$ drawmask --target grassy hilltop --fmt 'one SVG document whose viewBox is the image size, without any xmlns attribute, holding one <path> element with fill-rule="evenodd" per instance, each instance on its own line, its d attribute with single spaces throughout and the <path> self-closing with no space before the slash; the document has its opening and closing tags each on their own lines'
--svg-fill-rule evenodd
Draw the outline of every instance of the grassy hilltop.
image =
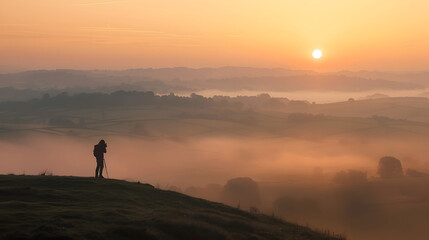
<svg viewBox="0 0 429 240">
<path fill-rule="evenodd" d="M 195 239 L 268 239 L 272 240 L 279 239 L 303 240 L 324 239 L 344 239 L 339 237 L 331 237 L 294 224 L 287 223 L 275 218 L 260 214 L 254 214 L 221 204 L 191 197 L 175 192 L 156 189 L 149 185 L 108 179 L 102 180 L 90 178 L 49 176 L 29 176 L 1 175 L 0 180 L 0 239 L 180 239 L 190 240 Z"/>
</svg>

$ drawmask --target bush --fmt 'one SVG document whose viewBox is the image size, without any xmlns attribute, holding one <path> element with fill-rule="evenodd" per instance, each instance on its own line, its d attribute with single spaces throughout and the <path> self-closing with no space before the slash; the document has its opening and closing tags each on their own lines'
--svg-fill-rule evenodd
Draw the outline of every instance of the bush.
<svg viewBox="0 0 429 240">
<path fill-rule="evenodd" d="M 223 189 L 222 193 L 222 197 L 225 202 L 231 205 L 235 206 L 239 203 L 244 209 L 249 208 L 252 206 L 258 206 L 260 203 L 260 197 L 259 188 L 258 184 L 248 177 L 242 178 L 236 178 L 229 180 Z"/>
<path fill-rule="evenodd" d="M 382 178 L 391 178 L 402 177 L 403 175 L 403 171 L 402 166 L 400 160 L 390 156 L 385 156 L 380 159 L 379 162 L 377 174 Z"/>
</svg>

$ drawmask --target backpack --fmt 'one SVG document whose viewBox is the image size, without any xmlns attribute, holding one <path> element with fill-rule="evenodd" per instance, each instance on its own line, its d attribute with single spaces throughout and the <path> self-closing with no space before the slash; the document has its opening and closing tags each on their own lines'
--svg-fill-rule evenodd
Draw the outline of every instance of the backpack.
<svg viewBox="0 0 429 240">
<path fill-rule="evenodd" d="M 98 154 L 98 152 L 97 145 L 94 145 L 93 154 L 96 158 Z"/>
</svg>

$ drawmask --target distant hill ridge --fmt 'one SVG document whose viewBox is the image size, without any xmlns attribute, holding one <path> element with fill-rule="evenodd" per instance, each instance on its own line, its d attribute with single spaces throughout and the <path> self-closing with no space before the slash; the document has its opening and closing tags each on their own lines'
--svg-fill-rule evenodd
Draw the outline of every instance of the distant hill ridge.
<svg viewBox="0 0 429 240">
<path fill-rule="evenodd" d="M 389 89 L 400 90 L 423 89 L 429 86 L 428 78 L 429 74 L 425 72 L 413 73 L 398 73 L 350 72 L 341 72 L 319 73 L 313 71 L 293 70 L 278 68 L 223 67 L 219 68 L 193 68 L 178 67 L 174 68 L 163 68 L 155 69 L 151 68 L 122 70 L 74 70 L 68 69 L 46 70 L 37 70 L 6 74 L 0 74 L 0 87 L 14 87 L 22 89 L 39 89 L 90 88 L 96 89 L 110 87 L 131 87 L 136 90 L 149 90 L 157 92 L 180 91 L 184 90 L 189 91 L 217 90 L 230 91 L 247 90 L 270 91 L 299 91 L 312 90 L 335 91 L 346 91 L 350 92 Z"/>
<path fill-rule="evenodd" d="M 254 214 L 221 204 L 195 198 L 174 192 L 156 189 L 150 185 L 110 179 L 99 179 L 79 177 L 0 175 L 0 239 L 181 239 L 185 240 L 196 239 L 214 240 L 225 239 L 294 239 L 298 240 L 333 239 L 345 239 L 339 236 L 335 237 L 313 231 L 308 228 L 285 222 L 275 218 L 260 214 Z"/>
</svg>

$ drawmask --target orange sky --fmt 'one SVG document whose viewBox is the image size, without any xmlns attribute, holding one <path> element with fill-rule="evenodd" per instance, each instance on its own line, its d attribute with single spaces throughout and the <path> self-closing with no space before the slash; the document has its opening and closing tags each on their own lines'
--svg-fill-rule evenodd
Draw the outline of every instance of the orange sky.
<svg viewBox="0 0 429 240">
<path fill-rule="evenodd" d="M 237 66 L 278 67 L 324 71 L 349 70 L 429 70 L 429 1 L 425 0 L 302 0 L 298 1 L 270 0 L 134 0 L 0 0 L 0 65 L 34 69 L 38 68 L 117 69 L 144 67 L 168 67 L 177 66 L 200 67 Z M 323 51 L 323 59 L 312 60 L 311 53 L 317 47 Z"/>
</svg>

